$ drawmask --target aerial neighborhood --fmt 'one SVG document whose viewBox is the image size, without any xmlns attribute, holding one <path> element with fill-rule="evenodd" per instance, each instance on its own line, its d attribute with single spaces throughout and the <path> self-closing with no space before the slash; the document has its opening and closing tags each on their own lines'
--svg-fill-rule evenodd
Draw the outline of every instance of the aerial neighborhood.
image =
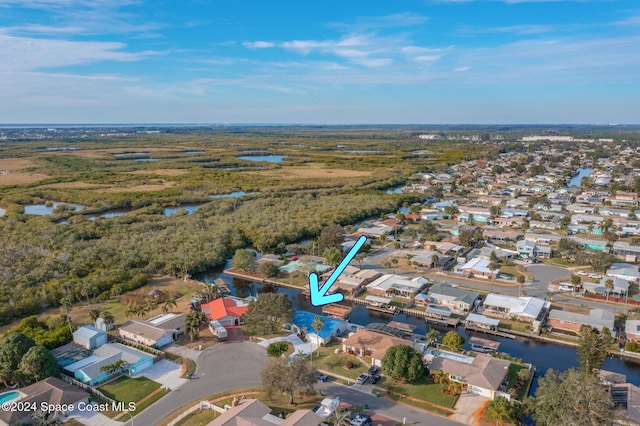
<svg viewBox="0 0 640 426">
<path fill-rule="evenodd" d="M 597 390 L 602 407 L 626 425 L 640 424 L 639 385 L 619 366 L 640 363 L 640 219 L 640 160 L 635 160 L 636 150 L 626 146 L 616 157 L 599 154 L 599 139 L 568 140 L 529 136 L 518 141 L 520 147 L 535 143 L 536 149 L 505 151 L 490 159 L 463 160 L 438 171 L 413 174 L 400 185 L 383 189 L 387 194 L 408 197 L 401 207 L 351 223 L 325 225 L 314 237 L 261 250 L 257 246 L 238 248 L 223 268 L 195 276 L 182 272 L 154 275 L 146 285 L 107 294 L 100 300 L 89 295 L 64 302 L 56 319 L 23 318 L 0 342 L 0 373 L 7 388 L 0 396 L 4 409 L 0 414 L 0 424 L 70 420 L 85 424 L 135 424 L 286 425 L 460 424 L 520 424 L 527 415 L 541 420 L 543 409 L 531 391 L 558 393 L 552 386 L 573 380 Z M 309 275 L 316 273 L 327 294 L 343 294 L 341 303 L 312 305 Z M 336 273 L 339 262 L 349 254 L 354 260 Z M 360 238 L 367 240 L 357 254 L 353 250 Z"/>
</svg>

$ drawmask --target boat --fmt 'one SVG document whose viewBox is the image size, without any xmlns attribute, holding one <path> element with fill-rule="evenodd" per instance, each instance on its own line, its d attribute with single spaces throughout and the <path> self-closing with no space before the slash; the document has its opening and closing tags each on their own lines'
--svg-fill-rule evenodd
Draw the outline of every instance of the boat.
<svg viewBox="0 0 640 426">
<path fill-rule="evenodd" d="M 500 343 L 496 341 L 481 338 L 473 336 L 469 340 L 470 348 L 472 351 L 484 353 L 493 353 L 497 351 L 500 345 Z"/>
</svg>

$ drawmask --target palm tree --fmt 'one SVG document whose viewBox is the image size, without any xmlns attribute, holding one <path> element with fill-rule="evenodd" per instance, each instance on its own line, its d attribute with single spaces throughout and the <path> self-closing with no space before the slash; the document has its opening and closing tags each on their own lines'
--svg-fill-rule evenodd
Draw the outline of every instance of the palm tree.
<svg viewBox="0 0 640 426">
<path fill-rule="evenodd" d="M 506 421 L 512 420 L 513 416 L 511 407 L 509 403 L 506 398 L 502 397 L 497 397 L 489 403 L 485 409 L 484 414 L 488 419 L 496 421 L 496 425 L 503 426 Z"/>
<path fill-rule="evenodd" d="M 92 322 L 95 323 L 95 322 L 100 316 L 100 311 L 97 309 L 92 309 L 90 310 L 89 310 L 88 314 Z"/>
<path fill-rule="evenodd" d="M 362 252 L 358 252 L 354 258 L 355 260 L 359 262 L 359 267 L 362 268 L 362 263 L 363 261 L 366 257 L 366 253 Z"/>
<path fill-rule="evenodd" d="M 103 365 L 100 369 L 101 371 L 106 373 L 109 375 L 113 374 L 121 370 L 125 365 L 126 364 L 124 360 L 120 359 L 110 364 Z"/>
<path fill-rule="evenodd" d="M 443 385 L 448 383 L 449 381 L 449 375 L 442 370 L 440 370 L 433 373 L 432 374 L 434 383 Z"/>
<path fill-rule="evenodd" d="M 101 314 L 102 319 L 103 317 L 104 322 L 107 326 L 107 329 L 110 329 L 113 325 L 115 321 L 115 319 L 112 313 L 108 311 L 103 311 Z"/>
<path fill-rule="evenodd" d="M 437 254 L 433 254 L 431 258 L 432 264 L 432 268 L 436 267 L 438 264 L 439 258 Z"/>
<path fill-rule="evenodd" d="M 519 274 L 516 280 L 519 286 L 519 296 L 522 296 L 522 286 L 525 282 L 525 276 L 521 274 Z"/>
<path fill-rule="evenodd" d="M 137 307 L 131 306 L 129 308 L 125 310 L 125 315 L 127 318 L 131 318 L 133 316 L 137 314 Z"/>
<path fill-rule="evenodd" d="M 171 306 L 177 308 L 177 303 L 175 298 L 171 297 L 165 300 L 163 305 L 162 308 L 163 313 L 167 313 L 170 309 Z"/>
<path fill-rule="evenodd" d="M 447 390 L 452 395 L 458 395 L 462 393 L 462 384 L 458 382 L 454 381 L 450 381 L 448 385 Z"/>
<path fill-rule="evenodd" d="M 440 340 L 441 335 L 439 331 L 435 329 L 430 329 L 430 331 L 426 333 L 425 337 L 429 345 L 436 343 Z"/>
<path fill-rule="evenodd" d="M 311 326 L 314 330 L 316 332 L 318 347 L 318 355 L 319 357 L 320 339 L 319 332 L 324 328 L 325 324 L 325 318 L 321 316 L 315 316 Z"/>
<path fill-rule="evenodd" d="M 69 296 L 62 298 L 60 302 L 61 304 L 60 309 L 61 313 L 65 316 L 69 329 L 70 333 L 73 333 L 73 328 L 71 322 L 70 315 L 72 308 L 71 300 Z"/>
<path fill-rule="evenodd" d="M 614 281 L 610 278 L 605 281 L 605 287 L 607 291 L 606 303 L 607 302 L 608 304 L 608 300 L 610 293 L 614 288 Z"/>
</svg>

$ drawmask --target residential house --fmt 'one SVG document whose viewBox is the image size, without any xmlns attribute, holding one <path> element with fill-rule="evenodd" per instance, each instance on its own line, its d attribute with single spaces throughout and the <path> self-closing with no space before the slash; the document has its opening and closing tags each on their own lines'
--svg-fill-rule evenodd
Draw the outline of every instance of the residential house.
<svg viewBox="0 0 640 426">
<path fill-rule="evenodd" d="M 291 426 L 318 426 L 323 422 L 322 418 L 309 409 L 299 410 L 288 414 L 285 420 L 275 415 L 271 414 L 271 409 L 259 400 L 247 398 L 233 403 L 231 407 L 222 413 L 208 424 L 208 426 Z"/>
<path fill-rule="evenodd" d="M 490 221 L 491 217 L 490 210 L 486 208 L 477 207 L 459 206 L 458 222 L 469 222 L 472 220 L 476 222 L 486 223 Z"/>
<path fill-rule="evenodd" d="M 526 232 L 524 239 L 528 241 L 531 241 L 537 245 L 555 245 L 559 243 L 564 236 L 558 234 L 546 232 Z"/>
<path fill-rule="evenodd" d="M 344 294 L 349 295 L 356 295 L 368 284 L 383 274 L 375 270 L 371 269 L 360 269 L 354 266 L 348 265 L 335 283 L 334 288 Z M 327 279 L 330 274 L 328 273 L 322 275 L 323 281 Z"/>
<path fill-rule="evenodd" d="M 574 236 L 570 236 L 569 238 L 580 245 L 584 248 L 599 251 L 605 251 L 607 247 L 607 240 L 600 240 L 588 239 Z"/>
<path fill-rule="evenodd" d="M 484 238 L 489 240 L 496 241 L 516 241 L 522 238 L 524 234 L 520 231 L 512 230 L 501 229 L 491 228 L 483 228 L 483 234 Z"/>
<path fill-rule="evenodd" d="M 594 294 L 605 295 L 609 294 L 618 297 L 624 297 L 628 292 L 629 285 L 629 281 L 628 281 L 616 276 L 605 276 L 597 283 L 590 282 L 588 281 L 581 284 L 585 292 L 594 293 Z M 613 283 L 613 288 L 609 292 L 606 288 L 606 282 L 610 279 Z"/>
<path fill-rule="evenodd" d="M 60 379 L 54 377 L 50 377 L 18 390 L 22 397 L 13 401 L 17 402 L 14 409 L 4 409 L 0 410 L 0 424 L 5 425 L 32 424 L 32 416 L 36 414 L 37 410 L 30 409 L 33 407 L 40 407 L 44 405 L 56 408 L 55 415 L 59 420 L 64 421 L 64 417 L 69 414 L 66 408 L 71 406 L 76 407 L 81 403 L 87 403 L 90 399 L 90 394 L 73 385 L 67 383 Z"/>
<path fill-rule="evenodd" d="M 420 215 L 421 219 L 426 220 L 432 221 L 435 220 L 441 220 L 447 218 L 449 218 L 449 215 L 440 210 L 434 209 L 422 209 Z"/>
<path fill-rule="evenodd" d="M 450 380 L 458 382 L 466 386 L 467 390 L 474 394 L 477 394 L 493 400 L 496 396 L 509 371 L 510 361 L 505 360 L 493 357 L 489 355 L 480 353 L 473 357 L 467 357 L 456 354 L 455 357 L 438 356 L 433 359 L 429 365 L 430 372 L 443 371 L 449 376 Z"/>
<path fill-rule="evenodd" d="M 640 320 L 632 320 L 628 319 L 625 324 L 625 337 L 627 341 L 640 342 Z"/>
<path fill-rule="evenodd" d="M 351 352 L 363 357 L 370 356 L 372 365 L 381 366 L 381 361 L 387 350 L 393 346 L 400 345 L 412 346 L 414 344 L 411 341 L 394 337 L 388 335 L 365 329 L 360 329 L 343 341 L 343 350 L 346 352 Z"/>
<path fill-rule="evenodd" d="M 91 356 L 69 365 L 65 366 L 64 370 L 78 380 L 93 386 L 104 381 L 113 376 L 120 373 L 119 371 L 109 372 L 104 368 L 119 361 L 124 361 L 123 370 L 132 375 L 139 374 L 147 368 L 152 366 L 154 357 L 153 355 L 119 343 L 107 343 L 96 349 Z"/>
<path fill-rule="evenodd" d="M 509 208 L 513 208 L 515 209 L 525 207 L 529 204 L 528 203 L 522 200 L 518 199 L 511 199 L 513 200 L 508 200 L 506 203 L 506 207 Z"/>
<path fill-rule="evenodd" d="M 520 257 L 524 259 L 540 257 L 545 258 L 550 258 L 552 251 L 550 247 L 544 247 L 546 246 L 538 247 L 534 242 L 527 240 L 521 240 L 516 244 L 516 248 Z"/>
<path fill-rule="evenodd" d="M 625 259 L 629 262 L 636 262 L 640 257 L 640 246 L 634 245 L 624 241 L 617 241 L 613 243 L 613 248 L 612 250 L 613 254 L 620 256 L 625 256 Z"/>
<path fill-rule="evenodd" d="M 463 265 L 457 265 L 455 268 L 455 272 L 458 273 L 481 278 L 488 278 L 495 277 L 499 274 L 499 269 L 489 269 L 490 261 L 482 258 L 477 257 L 470 260 Z"/>
<path fill-rule="evenodd" d="M 427 282 L 424 278 L 418 277 L 411 280 L 406 279 L 398 275 L 390 274 L 385 274 L 366 286 L 368 293 L 375 296 L 388 297 L 398 296 L 400 297 L 413 298 L 425 288 Z"/>
<path fill-rule="evenodd" d="M 505 218 L 522 217 L 527 217 L 529 214 L 528 210 L 525 210 L 513 208 L 505 208 L 500 212 L 500 216 Z"/>
<path fill-rule="evenodd" d="M 531 322 L 541 322 L 544 318 L 549 307 L 549 303 L 534 297 L 516 297 L 492 293 L 487 295 L 483 303 L 484 309 L 484 314 L 495 314 L 500 316 L 509 317 L 513 316 L 521 320 Z"/>
<path fill-rule="evenodd" d="M 159 348 L 166 346 L 174 341 L 174 331 L 158 327 L 142 320 L 127 320 L 118 330 L 121 337 L 126 340 L 145 345 L 150 347 Z"/>
<path fill-rule="evenodd" d="M 235 299 L 225 297 L 216 299 L 208 303 L 202 305 L 202 311 L 206 316 L 208 321 L 216 320 L 223 326 L 235 326 L 243 324 L 243 316 L 246 312 L 249 306 L 242 301 Z"/>
<path fill-rule="evenodd" d="M 416 263 L 421 266 L 434 267 L 442 267 L 453 260 L 452 257 L 441 254 L 442 253 L 426 250 L 417 250 L 411 251 L 408 254 L 412 256 L 411 261 Z M 434 255 L 437 259 L 434 263 Z"/>
<path fill-rule="evenodd" d="M 347 323 L 346 321 L 326 317 L 309 312 L 303 311 L 296 311 L 294 315 L 293 324 L 295 327 L 294 332 L 304 331 L 308 340 L 313 343 L 318 343 L 327 344 L 335 337 L 339 336 L 348 330 Z M 317 332 L 312 326 L 316 317 L 321 317 L 324 321 L 324 327 Z"/>
<path fill-rule="evenodd" d="M 80 345 L 85 348 L 91 350 L 96 348 L 106 343 L 107 343 L 107 333 L 104 331 L 90 325 L 85 325 L 80 327 L 75 331 L 73 333 L 73 340 L 76 344 Z"/>
<path fill-rule="evenodd" d="M 173 330 L 173 339 L 176 340 L 180 335 L 184 334 L 185 330 L 185 326 L 186 314 L 182 313 L 178 314 L 174 313 L 167 313 L 154 317 L 147 321 L 151 325 L 167 330 Z"/>
<path fill-rule="evenodd" d="M 600 331 L 606 326 L 612 332 L 614 329 L 614 315 L 611 311 L 604 309 L 591 309 L 588 314 L 581 314 L 563 310 L 553 309 L 549 311 L 548 324 L 554 329 L 565 330 L 579 333 L 582 325 L 590 325 L 596 328 Z"/>
<path fill-rule="evenodd" d="M 611 203 L 611 206 L 622 206 L 624 207 L 637 206 L 639 201 L 637 196 L 635 193 L 618 191 L 613 195 L 605 199 Z"/>
<path fill-rule="evenodd" d="M 640 274 L 639 269 L 637 266 L 626 263 L 613 263 L 610 267 L 606 272 L 606 275 L 612 277 L 617 277 L 624 280 L 633 282 L 637 282 L 640 278 Z"/>
<path fill-rule="evenodd" d="M 461 312 L 467 312 L 473 310 L 480 296 L 478 292 L 466 290 L 455 287 L 448 283 L 435 283 L 429 290 L 428 294 L 430 303 L 433 303 L 451 308 L 456 311 Z"/>
</svg>

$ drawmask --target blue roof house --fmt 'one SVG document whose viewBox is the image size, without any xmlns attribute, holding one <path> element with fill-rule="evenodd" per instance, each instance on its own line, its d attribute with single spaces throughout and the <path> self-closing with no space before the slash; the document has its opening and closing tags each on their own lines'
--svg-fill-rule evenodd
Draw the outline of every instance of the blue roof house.
<svg viewBox="0 0 640 426">
<path fill-rule="evenodd" d="M 299 330 L 303 330 L 310 342 L 315 343 L 319 341 L 324 344 L 329 343 L 333 337 L 336 337 L 347 330 L 347 325 L 346 321 L 326 317 L 309 312 L 303 311 L 296 311 L 294 316 L 293 325 Z M 323 318 L 325 323 L 323 328 L 317 333 L 312 326 L 313 322 L 316 317 L 320 317 Z"/>
</svg>

